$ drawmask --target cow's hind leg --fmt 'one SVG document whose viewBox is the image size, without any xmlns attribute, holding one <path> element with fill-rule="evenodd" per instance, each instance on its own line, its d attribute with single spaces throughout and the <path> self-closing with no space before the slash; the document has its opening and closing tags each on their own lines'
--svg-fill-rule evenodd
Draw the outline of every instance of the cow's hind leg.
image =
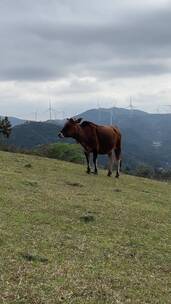
<svg viewBox="0 0 171 304">
<path fill-rule="evenodd" d="M 121 157 L 120 159 L 121 154 L 121 150 L 122 149 L 118 148 L 113 151 L 115 151 L 116 161 L 117 163 L 117 167 L 116 176 L 114 177 L 119 178 L 121 166 Z"/>
<path fill-rule="evenodd" d="M 97 163 L 97 152 L 93 152 L 93 156 L 94 170 L 94 174 L 98 174 Z"/>
<path fill-rule="evenodd" d="M 112 150 L 109 154 L 108 152 L 109 162 L 108 172 L 107 176 L 111 177 L 110 176 L 112 175 L 113 165 L 113 153 Z"/>
<path fill-rule="evenodd" d="M 84 151 L 87 163 L 87 171 L 86 171 L 89 175 L 91 173 L 90 162 L 90 153 L 85 151 L 85 153 Z"/>
</svg>

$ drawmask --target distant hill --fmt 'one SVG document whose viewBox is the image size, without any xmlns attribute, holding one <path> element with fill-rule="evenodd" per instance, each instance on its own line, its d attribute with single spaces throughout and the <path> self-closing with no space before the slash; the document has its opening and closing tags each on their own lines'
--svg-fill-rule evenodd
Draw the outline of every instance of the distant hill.
<svg viewBox="0 0 171 304">
<path fill-rule="evenodd" d="M 58 119 L 54 120 L 48 120 L 45 122 L 53 124 L 60 126 L 62 126 L 64 124 L 65 120 L 66 119 Z"/>
<path fill-rule="evenodd" d="M 141 163 L 145 163 L 154 167 L 171 167 L 171 114 L 151 114 L 141 111 L 136 110 L 132 111 L 120 108 L 113 108 L 109 109 L 92 109 L 78 115 L 79 117 L 83 117 L 83 119 L 92 121 L 99 124 L 110 124 L 111 122 L 120 128 L 123 136 L 123 157 L 124 163 L 128 170 L 136 166 Z M 61 141 L 57 136 L 58 131 L 61 129 L 61 125 L 64 122 L 59 120 L 57 125 L 55 120 L 48 122 L 31 122 L 20 125 L 14 127 L 9 143 L 18 147 L 30 149 L 38 145 L 46 144 Z M 100 158 L 102 163 L 104 163 L 103 158 Z M 67 140 L 63 140 L 64 143 Z"/>
<path fill-rule="evenodd" d="M 52 143 L 57 141 L 58 139 L 57 135 L 59 130 L 55 124 L 43 122 L 27 122 L 22 125 L 15 126 L 12 131 L 11 137 L 8 141 L 9 145 L 14 145 L 17 147 L 25 149 L 31 149 L 34 147 L 39 145 Z"/>
<path fill-rule="evenodd" d="M 14 117 L 10 117 L 9 115 L 8 119 L 9 117 L 9 120 L 11 123 L 13 127 L 19 125 L 23 124 L 24 122 L 25 124 L 25 120 L 23 119 L 18 118 Z M 5 117 L 2 115 L 0 115 L 0 117 Z"/>
</svg>

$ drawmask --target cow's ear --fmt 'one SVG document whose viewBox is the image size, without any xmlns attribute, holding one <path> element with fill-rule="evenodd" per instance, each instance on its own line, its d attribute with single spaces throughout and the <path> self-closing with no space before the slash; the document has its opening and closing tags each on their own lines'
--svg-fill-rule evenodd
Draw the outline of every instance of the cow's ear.
<svg viewBox="0 0 171 304">
<path fill-rule="evenodd" d="M 82 118 L 78 118 L 76 121 L 76 123 L 80 123 L 82 120 Z"/>
<path fill-rule="evenodd" d="M 68 120 L 72 123 L 74 123 L 76 121 L 72 118 L 71 118 Z"/>
</svg>

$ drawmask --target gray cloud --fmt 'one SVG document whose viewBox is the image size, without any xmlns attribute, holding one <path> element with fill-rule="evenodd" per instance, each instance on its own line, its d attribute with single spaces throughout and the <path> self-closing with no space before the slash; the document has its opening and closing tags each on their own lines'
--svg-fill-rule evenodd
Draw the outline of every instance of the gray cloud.
<svg viewBox="0 0 171 304">
<path fill-rule="evenodd" d="M 0 47 L 1 51 L 0 62 L 1 67 L 0 76 L 0 80 L 15 80 L 44 81 L 66 77 L 71 74 L 80 75 L 91 75 L 105 79 L 121 77 L 130 77 L 165 74 L 170 72 L 171 35 L 170 31 L 171 25 L 171 7 L 168 5 L 163 6 L 162 9 L 156 9 L 155 5 L 148 10 L 134 6 L 134 1 L 126 1 L 121 5 L 118 0 L 115 5 L 109 0 L 107 2 L 94 0 L 86 4 L 82 1 L 72 1 L 72 6 L 70 1 L 53 1 L 39 0 L 35 1 L 17 0 L 2 0 L 0 10 L 1 23 L 0 32 Z M 123 6 L 127 9 L 122 13 Z M 159 62 L 163 57 L 165 62 Z M 90 7 L 87 6 L 93 3 Z"/>
<path fill-rule="evenodd" d="M 171 67 L 161 63 L 139 63 L 131 62 L 133 63 L 117 64 L 112 64 L 109 66 L 101 66 L 96 68 L 96 72 L 99 77 L 111 79 L 109 78 L 118 78 L 141 77 L 145 77 L 151 75 L 155 75 L 167 74 L 171 72 Z"/>
</svg>

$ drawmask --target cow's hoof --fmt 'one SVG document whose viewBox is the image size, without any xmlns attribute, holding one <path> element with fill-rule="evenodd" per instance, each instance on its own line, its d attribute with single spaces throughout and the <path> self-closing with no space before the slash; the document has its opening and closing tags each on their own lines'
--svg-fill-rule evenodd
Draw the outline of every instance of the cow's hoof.
<svg viewBox="0 0 171 304">
<path fill-rule="evenodd" d="M 91 174 L 91 170 L 87 170 L 86 172 L 87 174 Z"/>
<path fill-rule="evenodd" d="M 93 174 L 98 175 L 98 171 L 94 171 Z"/>
<path fill-rule="evenodd" d="M 115 178 L 119 178 L 119 174 L 116 174 Z"/>
<path fill-rule="evenodd" d="M 111 177 L 112 173 L 112 172 L 109 171 L 107 175 L 109 177 Z"/>
</svg>

